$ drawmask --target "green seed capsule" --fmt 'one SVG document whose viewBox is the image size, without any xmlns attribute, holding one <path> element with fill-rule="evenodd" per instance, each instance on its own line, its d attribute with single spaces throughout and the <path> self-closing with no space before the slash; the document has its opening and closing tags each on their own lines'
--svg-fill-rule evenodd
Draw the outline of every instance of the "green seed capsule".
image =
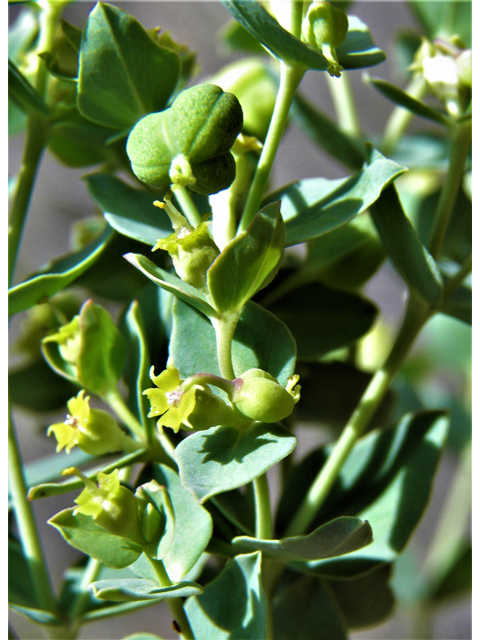
<svg viewBox="0 0 480 640">
<path fill-rule="evenodd" d="M 287 417 L 292 413 L 295 403 L 298 399 L 297 395 L 281 386 L 273 376 L 260 369 L 250 369 L 235 381 L 237 388 L 233 400 L 238 410 L 248 418 L 268 423 L 277 422 Z"/>
</svg>

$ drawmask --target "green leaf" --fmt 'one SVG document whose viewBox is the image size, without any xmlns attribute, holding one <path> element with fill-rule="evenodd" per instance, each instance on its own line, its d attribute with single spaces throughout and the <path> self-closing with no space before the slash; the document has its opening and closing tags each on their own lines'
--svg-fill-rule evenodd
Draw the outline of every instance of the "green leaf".
<svg viewBox="0 0 480 640">
<path fill-rule="evenodd" d="M 185 610 L 195 638 L 211 638 L 217 640 L 237 639 L 250 640 L 267 637 L 267 610 L 266 600 L 261 581 L 261 554 L 254 553 L 235 557 L 212 582 L 205 587 L 205 591 L 202 595 L 193 597 L 186 602 Z"/>
<path fill-rule="evenodd" d="M 251 54 L 258 55 L 266 54 L 265 50 L 258 40 L 249 33 L 240 23 L 232 19 L 218 32 L 219 41 L 227 48 L 236 51 L 240 51 Z"/>
<path fill-rule="evenodd" d="M 208 287 L 215 307 L 222 313 L 237 313 L 255 294 L 272 280 L 278 270 L 283 254 L 285 242 L 285 228 L 280 211 L 280 203 L 276 202 L 262 209 L 255 217 L 249 227 L 230 242 L 216 259 L 208 271 Z"/>
<path fill-rule="evenodd" d="M 251 35 L 268 49 L 274 56 L 288 64 L 302 66 L 306 68 L 321 70 L 326 70 L 330 63 L 319 51 L 304 43 L 284 29 L 273 16 L 268 13 L 260 3 L 247 0 L 222 0 L 222 3 L 229 12 Z"/>
<path fill-rule="evenodd" d="M 180 71 L 180 63 L 179 56 L 171 50 L 156 43 L 148 34 L 137 20 L 122 10 L 108 4 L 99 2 L 90 14 L 83 37 L 81 46 L 77 104 L 80 112 L 87 118 L 106 127 L 128 131 L 143 115 L 164 109 L 177 84 Z"/>
<path fill-rule="evenodd" d="M 154 464 L 151 469 L 151 477 L 167 488 L 173 507 L 175 523 L 174 537 L 171 547 L 163 558 L 163 562 L 171 580 L 176 581 L 181 580 L 193 567 L 205 550 L 212 535 L 212 518 L 205 508 L 198 504 L 191 492 L 183 487 L 177 474 L 171 469 L 164 465 Z M 135 571 L 135 567 L 131 568 Z"/>
<path fill-rule="evenodd" d="M 137 254 L 129 253 L 124 256 L 126 260 L 159 286 L 173 294 L 179 299 L 190 304 L 209 317 L 217 317 L 218 313 L 209 303 L 206 296 L 197 289 L 182 280 L 177 276 L 169 273 L 158 267 L 154 263 L 144 256 Z"/>
<path fill-rule="evenodd" d="M 242 486 L 258 477 L 293 451 L 297 442 L 296 438 L 286 429 L 279 424 L 270 424 L 255 422 L 245 430 L 224 426 L 214 427 L 206 431 L 194 433 L 183 440 L 175 449 L 174 457 L 179 467 L 180 476 L 183 486 L 191 490 L 201 503 L 213 495 Z"/>
<path fill-rule="evenodd" d="M 134 189 L 113 175 L 105 173 L 95 173 L 85 177 L 86 184 L 90 195 L 103 212 L 107 221 L 115 230 L 124 235 L 154 247 L 158 239 L 166 237 L 172 233 L 171 223 L 167 215 L 159 209 L 153 206 L 154 196 L 144 191 Z"/>
<path fill-rule="evenodd" d="M 63 378 L 59 378 L 44 361 L 40 360 L 9 373 L 8 380 L 10 397 L 13 404 L 35 411 L 53 411 L 64 407 L 67 401 L 78 392 L 78 388 Z"/>
<path fill-rule="evenodd" d="M 406 109 L 412 113 L 419 116 L 430 120 L 448 128 L 450 125 L 450 120 L 442 111 L 435 109 L 416 99 L 394 85 L 384 80 L 366 75 L 364 79 L 367 83 L 374 86 L 377 90 L 394 103 Z"/>
<path fill-rule="evenodd" d="M 336 605 L 334 597 L 324 581 L 308 576 L 301 576 L 281 591 L 274 601 L 272 615 L 275 640 L 313 640 L 347 640 L 347 631 L 345 623 Z"/>
<path fill-rule="evenodd" d="M 137 633 L 124 637 L 123 640 L 163 640 L 160 636 L 148 633 L 140 633 L 138 634 Z"/>
<path fill-rule="evenodd" d="M 253 302 L 249 302 L 242 310 L 234 335 L 232 349 L 233 370 L 239 375 L 251 368 L 261 368 L 275 377 L 282 386 L 286 386 L 288 377 L 294 375 L 296 350 L 295 341 L 286 326 L 272 314 Z M 173 307 L 173 327 L 170 345 L 170 355 L 182 378 L 201 372 L 206 372 L 220 375 L 214 329 L 207 318 L 179 300 L 175 300 Z"/>
<path fill-rule="evenodd" d="M 115 568 L 122 568 L 131 565 L 143 552 L 143 548 L 132 541 L 122 537 L 114 535 L 97 525 L 92 517 L 81 514 L 73 515 L 74 507 L 62 511 L 51 518 L 48 523 L 55 527 L 69 544 L 106 565 Z"/>
<path fill-rule="evenodd" d="M 361 169 L 365 159 L 365 151 L 361 144 L 343 132 L 333 121 L 318 110 L 297 92 L 294 97 L 290 111 L 290 118 L 310 139 L 336 159 L 354 169 Z"/>
<path fill-rule="evenodd" d="M 26 281 L 11 288 L 8 293 L 9 309 L 9 316 L 25 310 L 51 297 L 74 281 L 90 267 L 95 263 L 112 238 L 114 232 L 110 229 L 106 229 L 97 239 L 81 250 L 68 255 L 46 266 L 43 270 Z"/>
<path fill-rule="evenodd" d="M 345 224 L 371 206 L 379 196 L 382 190 L 407 170 L 383 156 L 379 152 L 367 145 L 367 161 L 363 170 L 349 178 L 334 180 L 319 178 L 306 179 L 286 186 L 269 195 L 264 204 L 281 199 L 281 210 L 286 226 L 286 245 L 291 246 L 321 236 Z"/>
<path fill-rule="evenodd" d="M 168 598 L 185 597 L 196 595 L 203 592 L 203 588 L 198 584 L 191 582 L 183 582 L 172 585 L 168 587 L 161 587 L 154 581 L 142 579 L 112 579 L 93 582 L 88 586 L 93 592 L 96 598 L 117 602 L 131 602 L 148 599 L 154 599 L 158 601 Z"/>
<path fill-rule="evenodd" d="M 38 624 L 59 626 L 64 625 L 64 621 L 51 612 L 32 607 L 30 607 L 14 604 L 10 604 L 9 607 L 16 612 L 26 616 Z"/>
<path fill-rule="evenodd" d="M 377 307 L 367 300 L 355 294 L 335 290 L 313 282 L 297 288 L 268 307 L 290 330 L 296 342 L 299 360 L 313 361 L 330 352 L 348 345 L 365 335 L 371 328 L 377 316 Z"/>
<path fill-rule="evenodd" d="M 274 56 L 290 65 L 298 65 L 307 69 L 326 70 L 330 64 L 320 51 L 296 38 L 281 26 L 259 3 L 246 0 L 222 0 L 223 4 L 230 13 L 251 35 L 268 49 Z M 337 48 L 339 62 L 346 69 L 351 69 L 375 65 L 385 60 L 385 54 L 374 45 L 367 26 L 356 17 L 349 17 L 349 30 L 342 46 Z"/>
<path fill-rule="evenodd" d="M 368 627 L 379 624 L 392 613 L 395 603 L 394 593 L 388 582 L 392 571 L 392 564 L 386 564 L 367 574 L 351 580 L 332 580 L 327 582 L 328 587 L 334 597 L 336 606 L 341 611 L 342 615 L 350 629 Z"/>
<path fill-rule="evenodd" d="M 408 218 L 405 214 L 394 185 L 390 185 L 382 193 L 377 201 L 371 206 L 370 213 L 386 250 L 397 270 L 409 287 L 414 290 L 429 303 L 435 305 L 440 302 L 443 292 L 442 278 L 435 261 L 421 242 Z"/>
<path fill-rule="evenodd" d="M 78 379 L 83 386 L 102 397 L 106 396 L 109 391 L 116 390 L 124 369 L 125 359 L 125 342 L 110 315 L 104 308 L 90 300 L 83 305 L 80 314 L 80 330 L 81 334 L 80 347 L 77 362 Z"/>
<path fill-rule="evenodd" d="M 386 58 L 385 53 L 374 45 L 368 26 L 355 16 L 349 15 L 348 18 L 349 24 L 346 38 L 342 45 L 336 48 L 336 51 L 339 63 L 346 69 L 355 69 L 373 66 L 383 62 Z"/>
<path fill-rule="evenodd" d="M 471 277 L 468 277 L 451 295 L 447 296 L 440 308 L 441 312 L 451 316 L 468 324 L 472 325 L 472 286 Z M 449 281 L 455 274 L 461 266 L 451 262 L 439 264 L 439 268 L 447 286 Z"/>
<path fill-rule="evenodd" d="M 36 609 L 38 605 L 35 588 L 32 582 L 30 569 L 28 560 L 24 554 L 22 546 L 18 540 L 9 535 L 8 542 L 8 600 L 9 604 L 17 605 Z"/>
<path fill-rule="evenodd" d="M 82 31 L 61 20 L 62 33 L 57 36 L 50 51 L 46 51 L 39 54 L 44 61 L 50 73 L 63 80 L 72 81 L 76 81 L 78 74 L 78 65 L 79 51 Z M 68 33 L 69 37 L 65 36 L 65 29 Z"/>
<path fill-rule="evenodd" d="M 20 108 L 30 114 L 45 116 L 50 116 L 50 110 L 38 93 L 9 58 L 8 65 L 8 95 Z"/>
<path fill-rule="evenodd" d="M 150 386 L 150 380 L 149 376 L 150 362 L 142 314 L 139 303 L 135 300 L 128 309 L 124 317 L 122 326 L 127 348 L 124 378 L 130 392 L 128 400 L 129 407 L 145 429 L 151 426 L 153 429 L 153 422 L 148 420 L 149 404 L 148 400 L 142 391 Z"/>
<path fill-rule="evenodd" d="M 368 522 L 351 517 L 344 516 L 335 519 L 319 527 L 308 535 L 291 537 L 278 540 L 265 540 L 244 536 L 237 537 L 232 540 L 232 544 L 235 550 L 244 553 L 260 551 L 267 557 L 286 562 L 291 561 L 305 561 L 340 556 L 354 551 L 370 544 L 373 539 L 372 530 Z"/>
<path fill-rule="evenodd" d="M 81 168 L 109 161 L 113 154 L 111 147 L 106 146 L 112 131 L 95 124 L 83 117 L 75 109 L 67 118 L 58 120 L 52 124 L 48 132 L 48 148 L 56 157 L 59 161 L 67 166 L 75 168 Z"/>
<path fill-rule="evenodd" d="M 343 467 L 336 483 L 313 523 L 314 527 L 341 515 L 351 515 L 368 521 L 374 533 L 374 541 L 370 546 L 337 559 L 331 559 L 295 564 L 296 568 L 332 578 L 346 578 L 365 573 L 385 563 L 394 561 L 404 548 L 411 534 L 418 523 L 428 502 L 435 472 L 447 435 L 449 422 L 443 411 L 426 411 L 415 414 L 407 414 L 393 429 L 372 432 L 358 441 Z M 291 510 L 300 503 L 326 458 L 328 450 L 316 450 L 294 469 L 280 503 L 278 513 L 278 527 L 281 531 L 288 523 L 291 517 Z M 423 470 L 419 476 L 418 469 Z"/>
<path fill-rule="evenodd" d="M 471 544 L 465 544 L 447 573 L 438 585 L 431 596 L 431 599 L 436 603 L 445 602 L 446 599 L 469 593 L 472 588 L 472 548 Z"/>
</svg>

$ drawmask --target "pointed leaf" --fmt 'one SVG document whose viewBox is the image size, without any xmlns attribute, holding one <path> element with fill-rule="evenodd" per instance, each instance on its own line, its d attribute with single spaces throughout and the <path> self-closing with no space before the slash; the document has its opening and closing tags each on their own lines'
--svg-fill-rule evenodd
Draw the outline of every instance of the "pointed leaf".
<svg viewBox="0 0 480 640">
<path fill-rule="evenodd" d="M 297 288 L 268 307 L 290 330 L 296 341 L 299 360 L 314 361 L 327 353 L 346 346 L 359 339 L 370 330 L 377 316 L 377 307 L 366 299 L 355 294 L 328 288 L 319 283 L 314 282 Z"/>
<path fill-rule="evenodd" d="M 232 356 L 234 371 L 239 375 L 251 368 L 261 368 L 277 378 L 281 385 L 286 386 L 288 377 L 294 375 L 296 351 L 295 341 L 286 326 L 272 314 L 253 302 L 249 302 L 241 311 L 240 318 L 235 331 L 232 348 Z M 170 345 L 170 354 L 183 379 L 201 371 L 220 375 L 214 329 L 207 318 L 179 300 L 175 300 L 173 307 L 173 327 Z"/>
<path fill-rule="evenodd" d="M 279 424 L 268 424 L 255 422 L 247 429 L 238 429 L 234 427 L 221 426 L 193 434 L 184 439 L 175 449 L 174 457 L 179 467 L 182 484 L 193 492 L 201 503 L 213 495 L 242 486 L 258 477 L 293 451 L 297 442 L 296 438 L 286 429 Z"/>
<path fill-rule="evenodd" d="M 247 229 L 242 233 L 238 235 L 227 245 L 208 270 L 208 288 L 215 306 L 221 313 L 234 313 L 239 311 L 255 294 L 272 280 L 278 270 L 283 254 L 285 242 L 285 229 L 282 217 L 280 213 L 280 203 L 277 202 L 263 208 L 255 217 Z"/>
<path fill-rule="evenodd" d="M 166 237 L 172 233 L 171 223 L 166 214 L 157 208 L 153 206 L 154 195 L 131 187 L 113 175 L 104 173 L 89 174 L 85 179 L 89 193 L 96 203 L 102 210 L 107 221 L 119 233 L 154 247 L 158 239 Z"/>
<path fill-rule="evenodd" d="M 265 540 L 244 536 L 236 537 L 231 541 L 234 549 L 244 553 L 255 551 L 260 551 L 268 557 L 284 561 L 305 561 L 344 555 L 368 545 L 373 541 L 372 530 L 368 522 L 353 517 L 344 516 L 335 519 L 321 526 L 308 535 L 286 538 L 279 540 Z"/>
<path fill-rule="evenodd" d="M 365 81 L 369 84 L 373 85 L 377 90 L 390 100 L 414 114 L 430 120 L 449 128 L 450 124 L 449 118 L 440 111 L 431 107 L 416 99 L 394 85 L 382 79 L 365 76 Z"/>
<path fill-rule="evenodd" d="M 64 621 L 51 612 L 32 607 L 30 607 L 14 604 L 10 604 L 9 607 L 13 610 L 21 614 L 26 616 L 38 624 L 57 626 L 64 626 Z"/>
<path fill-rule="evenodd" d="M 154 599 L 158 601 L 168 598 L 185 597 L 196 595 L 203 592 L 203 588 L 199 585 L 195 583 L 185 582 L 174 584 L 168 587 L 161 587 L 154 581 L 142 579 L 113 579 L 109 580 L 102 580 L 91 583 L 89 587 L 93 592 L 96 598 L 117 602 L 131 602 L 149 599 Z"/>
<path fill-rule="evenodd" d="M 81 45 L 77 104 L 82 115 L 99 124 L 116 129 L 129 130 L 143 115 L 164 109 L 178 81 L 180 69 L 179 56 L 173 51 L 156 43 L 148 34 L 137 20 L 125 12 L 111 5 L 99 2 L 90 14 Z"/>
<path fill-rule="evenodd" d="M 349 24 L 346 38 L 342 45 L 336 48 L 336 51 L 339 62 L 345 69 L 355 69 L 373 66 L 383 62 L 386 58 L 385 53 L 374 45 L 368 26 L 357 17 L 349 15 L 348 18 Z"/>
<path fill-rule="evenodd" d="M 47 522 L 55 527 L 69 544 L 109 566 L 115 568 L 121 568 L 129 566 L 143 553 L 143 548 L 132 541 L 122 537 L 114 535 L 97 525 L 92 517 L 81 514 L 73 515 L 74 508 L 70 508 L 60 512 Z"/>
<path fill-rule="evenodd" d="M 261 581 L 261 553 L 237 556 L 223 570 L 218 577 L 207 585 L 203 594 L 189 599 L 186 604 L 185 610 L 195 638 L 211 638 L 217 640 L 235 639 L 252 640 L 267 637 L 267 617 L 266 600 Z"/>
<path fill-rule="evenodd" d="M 434 305 L 440 302 L 443 291 L 442 277 L 434 260 L 418 237 L 413 226 L 405 214 L 394 185 L 390 185 L 382 193 L 377 201 L 372 205 L 370 210 L 371 216 L 386 250 L 397 270 L 409 287 L 413 289 L 428 302 Z"/>
<path fill-rule="evenodd" d="M 371 147 L 367 146 L 367 161 L 362 171 L 348 178 L 337 180 L 329 180 L 322 178 L 312 178 L 293 183 L 276 191 L 268 196 L 266 202 L 281 200 L 281 210 L 286 226 L 286 246 L 297 244 L 320 236 L 347 223 L 358 214 L 366 210 L 379 196 L 382 190 L 406 170 L 387 158 Z"/>
<path fill-rule="evenodd" d="M 25 310 L 46 299 L 51 297 L 74 281 L 90 267 L 94 264 L 113 237 L 114 233 L 111 229 L 107 228 L 100 236 L 84 248 L 67 256 L 47 265 L 43 270 L 26 281 L 15 286 L 9 290 L 8 298 L 9 304 L 9 316 Z"/>
<path fill-rule="evenodd" d="M 182 280 L 177 276 L 169 273 L 158 267 L 146 257 L 139 254 L 134 254 L 130 253 L 125 255 L 125 259 L 147 276 L 152 281 L 181 300 L 190 304 L 209 317 L 217 317 L 218 313 L 209 303 L 205 295 L 198 290 Z"/>
</svg>

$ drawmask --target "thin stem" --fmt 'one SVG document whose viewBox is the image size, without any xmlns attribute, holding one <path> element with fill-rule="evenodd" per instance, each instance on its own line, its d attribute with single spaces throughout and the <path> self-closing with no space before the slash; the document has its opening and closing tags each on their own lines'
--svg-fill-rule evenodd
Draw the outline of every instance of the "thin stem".
<svg viewBox="0 0 480 640">
<path fill-rule="evenodd" d="M 8 456 L 9 484 L 22 547 L 28 563 L 35 592 L 40 608 L 54 612 L 56 608 L 56 598 L 52 588 L 31 505 L 27 498 L 27 488 L 23 472 L 23 467 L 10 409 L 9 411 L 8 436 Z"/>
<path fill-rule="evenodd" d="M 235 314 L 230 317 L 216 320 L 211 320 L 216 332 L 217 353 L 218 360 L 221 376 L 228 380 L 233 380 L 236 376 L 233 368 L 232 355 L 232 345 L 234 333 L 238 322 L 238 314 Z"/>
<path fill-rule="evenodd" d="M 103 564 L 95 559 L 90 557 L 85 568 L 76 597 L 70 610 L 69 615 L 73 622 L 70 626 L 68 638 L 71 639 L 75 638 L 81 625 L 79 619 L 87 604 L 91 593 L 88 590 L 88 586 L 99 577 Z"/>
<path fill-rule="evenodd" d="M 382 140 L 380 145 L 380 149 L 384 155 L 389 156 L 394 152 L 405 131 L 413 118 L 414 114 L 403 107 L 397 106 L 393 111 L 386 125 Z M 419 75 L 414 77 L 404 91 L 409 95 L 420 100 L 425 94 L 427 90 L 427 85 L 425 79 Z"/>
<path fill-rule="evenodd" d="M 281 138 L 287 121 L 289 109 L 297 88 L 305 72 L 304 67 L 290 67 L 280 61 L 280 83 L 274 110 L 265 142 L 250 190 L 240 224 L 239 231 L 244 231 L 251 222 L 259 210 L 264 192 Z"/>
<path fill-rule="evenodd" d="M 185 216 L 192 227 L 197 227 L 201 221 L 201 216 L 191 196 L 186 187 L 178 185 L 173 190 L 175 198 L 176 198 Z"/>
<path fill-rule="evenodd" d="M 336 114 L 339 127 L 343 132 L 352 137 L 358 139 L 362 139 L 362 133 L 348 74 L 344 72 L 339 78 L 330 76 L 329 74 L 325 74 L 330 91 Z"/>
<path fill-rule="evenodd" d="M 266 473 L 253 480 L 253 482 L 255 505 L 255 537 L 261 539 L 270 539 L 272 536 L 272 523 L 270 497 L 268 479 Z"/>
<path fill-rule="evenodd" d="M 444 299 L 446 300 L 461 286 L 463 282 L 466 278 L 472 271 L 472 253 L 470 253 L 455 275 L 446 283 L 444 290 Z"/>
<path fill-rule="evenodd" d="M 442 189 L 435 214 L 429 246 L 430 253 L 435 260 L 440 256 L 445 236 L 451 217 L 457 196 L 463 177 L 465 164 L 471 146 L 472 134 L 472 126 L 470 121 L 452 125 L 451 144 L 448 171 Z"/>
<path fill-rule="evenodd" d="M 120 419 L 143 444 L 145 441 L 145 435 L 144 430 L 141 424 L 127 406 L 120 393 L 116 390 L 108 392 L 103 400 L 112 408 Z"/>
<path fill-rule="evenodd" d="M 304 533 L 312 522 L 336 480 L 344 463 L 348 457 L 355 444 L 366 428 L 385 395 L 389 387 L 415 340 L 421 328 L 430 315 L 430 311 L 418 300 L 411 298 L 409 302 L 403 323 L 396 340 L 388 357 L 384 364 L 375 374 L 336 444 L 330 456 L 311 486 L 301 506 L 286 531 L 286 536 L 292 536 Z"/>
<path fill-rule="evenodd" d="M 167 598 L 166 600 L 170 610 L 180 630 L 178 633 L 183 640 L 194 640 L 194 636 L 187 617 L 184 610 L 182 598 Z M 147 555 L 148 560 L 153 568 L 159 584 L 162 587 L 167 587 L 173 584 L 170 579 L 162 561 L 151 558 Z"/>
</svg>

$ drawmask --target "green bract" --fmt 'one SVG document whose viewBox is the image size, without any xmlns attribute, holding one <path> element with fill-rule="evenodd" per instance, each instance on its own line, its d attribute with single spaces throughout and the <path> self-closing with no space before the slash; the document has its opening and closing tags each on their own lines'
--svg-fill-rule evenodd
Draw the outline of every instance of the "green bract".
<svg viewBox="0 0 480 640">
<path fill-rule="evenodd" d="M 280 385 L 274 377 L 261 369 L 250 369 L 234 381 L 236 387 L 233 400 L 238 410 L 249 418 L 268 423 L 277 422 L 289 416 L 292 412 L 295 404 L 300 398 L 300 388 L 295 386 L 298 380 L 298 376 L 290 377 L 286 389 Z"/>
<path fill-rule="evenodd" d="M 179 184 L 201 194 L 212 194 L 227 188 L 235 179 L 235 162 L 230 150 L 237 136 L 241 130 L 243 121 L 242 110 L 237 99 L 233 94 L 224 92 L 220 87 L 210 84 L 202 84 L 183 91 L 176 99 L 170 108 L 162 112 L 147 115 L 136 124 L 129 136 L 127 144 L 127 151 L 134 173 L 140 180 L 155 186 L 167 186 L 173 184 Z"/>
</svg>

